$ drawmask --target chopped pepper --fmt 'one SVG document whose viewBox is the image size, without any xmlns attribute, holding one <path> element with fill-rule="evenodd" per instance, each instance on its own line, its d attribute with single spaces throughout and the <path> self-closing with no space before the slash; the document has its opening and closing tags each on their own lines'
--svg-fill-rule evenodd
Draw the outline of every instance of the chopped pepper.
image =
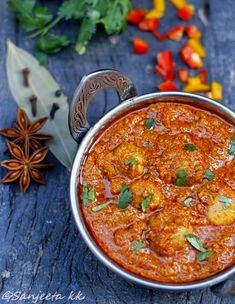
<svg viewBox="0 0 235 304">
<path fill-rule="evenodd" d="M 180 41 L 182 38 L 184 30 L 184 26 L 183 25 L 180 25 L 176 26 L 170 29 L 167 33 L 168 38 L 169 38 L 176 41 Z"/>
<path fill-rule="evenodd" d="M 223 95 L 223 89 L 221 85 L 217 82 L 213 81 L 211 84 L 211 88 L 212 98 L 217 101 L 220 101 L 222 99 Z"/>
<path fill-rule="evenodd" d="M 202 58 L 205 58 L 206 56 L 206 51 L 202 44 L 201 44 L 199 40 L 193 39 L 189 39 L 188 41 L 188 45 L 190 45 L 195 52 Z"/>
<path fill-rule="evenodd" d="M 178 8 L 177 16 L 183 20 L 186 21 L 190 20 L 193 17 L 194 13 L 194 8 L 193 6 L 188 4 L 189 3 L 185 3 L 183 7 L 179 9 Z"/>
<path fill-rule="evenodd" d="M 202 84 L 200 83 L 198 84 L 190 84 L 186 85 L 183 89 L 184 92 L 197 92 L 208 91 L 210 88 L 210 86 L 206 84 Z"/>
<path fill-rule="evenodd" d="M 155 9 L 150 10 L 148 13 L 147 13 L 145 17 L 146 19 L 161 18 L 164 14 L 164 12 L 159 11 Z"/>
<path fill-rule="evenodd" d="M 199 39 L 201 38 L 202 34 L 201 32 L 196 25 L 189 25 L 185 27 L 185 32 L 188 37 L 188 38 Z"/>
<path fill-rule="evenodd" d="M 165 0 L 153 0 L 153 3 L 154 9 L 160 12 L 165 12 Z"/>
<path fill-rule="evenodd" d="M 152 32 L 155 37 L 160 41 L 162 41 L 166 39 L 167 38 L 167 34 L 161 34 L 156 31 L 158 30 L 156 30 Z"/>
<path fill-rule="evenodd" d="M 186 83 L 188 81 L 188 77 L 189 77 L 188 75 L 188 71 L 186 69 L 182 68 L 178 70 L 178 73 L 179 79 L 182 83 Z"/>
<path fill-rule="evenodd" d="M 133 41 L 133 49 L 135 54 L 145 54 L 147 53 L 149 49 L 149 45 L 148 44 L 145 40 L 138 38 L 134 38 Z"/>
<path fill-rule="evenodd" d="M 144 17 L 147 11 L 144 9 L 132 9 L 134 10 L 130 10 L 127 17 L 127 21 L 132 24 L 137 25 L 140 23 L 140 22 Z"/>
<path fill-rule="evenodd" d="M 172 80 L 176 77 L 175 76 L 174 70 L 168 71 L 168 72 L 165 70 L 159 65 L 155 65 L 154 70 L 157 74 L 166 80 Z"/>
<path fill-rule="evenodd" d="M 160 91 L 177 91 L 178 89 L 175 83 L 170 80 L 166 80 L 165 82 L 161 83 L 160 83 L 158 87 Z"/>
<path fill-rule="evenodd" d="M 201 80 L 201 83 L 206 83 L 207 81 L 207 71 L 203 69 L 199 71 L 199 75 Z"/>
<path fill-rule="evenodd" d="M 173 70 L 174 66 L 173 60 L 172 58 L 172 54 L 171 50 L 166 50 L 157 54 L 157 60 L 159 65 L 166 71 L 168 71 Z"/>
<path fill-rule="evenodd" d="M 183 46 L 180 51 L 180 55 L 182 59 L 190 68 L 194 69 L 201 68 L 203 65 L 203 63 L 200 57 L 192 48 L 192 47 L 187 44 Z"/>
<path fill-rule="evenodd" d="M 157 30 L 159 23 L 160 19 L 158 18 L 154 18 L 150 19 L 145 19 L 141 21 L 138 25 L 139 29 L 143 31 L 148 31 L 152 32 Z"/>
<path fill-rule="evenodd" d="M 201 84 L 201 80 L 200 77 L 196 76 L 192 77 L 189 77 L 188 79 L 188 83 L 189 85 L 193 85 L 193 86 Z"/>
<path fill-rule="evenodd" d="M 186 2 L 185 0 L 170 0 L 171 2 L 176 8 L 181 9 L 183 7 L 185 7 L 183 6 L 187 3 Z"/>
</svg>

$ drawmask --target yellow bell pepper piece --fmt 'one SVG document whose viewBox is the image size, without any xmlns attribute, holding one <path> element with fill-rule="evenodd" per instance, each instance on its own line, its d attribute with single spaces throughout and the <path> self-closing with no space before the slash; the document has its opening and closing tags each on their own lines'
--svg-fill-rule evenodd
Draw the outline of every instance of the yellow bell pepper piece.
<svg viewBox="0 0 235 304">
<path fill-rule="evenodd" d="M 211 84 L 211 88 L 212 98 L 217 101 L 220 101 L 222 99 L 223 95 L 223 87 L 218 83 L 214 81 Z"/>
<path fill-rule="evenodd" d="M 159 11 L 155 9 L 150 10 L 145 16 L 145 19 L 152 19 L 157 18 L 157 19 L 162 17 L 164 14 L 164 12 Z"/>
<path fill-rule="evenodd" d="M 206 84 L 200 84 L 192 85 L 194 84 L 190 84 L 186 85 L 183 89 L 184 92 L 199 92 L 206 91 L 210 90 L 210 86 Z"/>
<path fill-rule="evenodd" d="M 197 76 L 193 77 L 189 77 L 188 79 L 188 83 L 189 85 L 193 85 L 193 86 L 201 84 L 201 79 Z"/>
<path fill-rule="evenodd" d="M 165 12 L 165 0 L 153 0 L 154 11 L 155 10 L 156 10 L 160 12 Z"/>
<path fill-rule="evenodd" d="M 178 9 L 181 9 L 186 3 L 186 1 L 184 0 L 170 0 L 173 5 Z"/>
<path fill-rule="evenodd" d="M 188 41 L 188 45 L 190 45 L 193 49 L 201 58 L 205 58 L 207 54 L 206 55 L 206 51 L 205 49 L 199 40 L 195 39 L 189 39 Z"/>
</svg>

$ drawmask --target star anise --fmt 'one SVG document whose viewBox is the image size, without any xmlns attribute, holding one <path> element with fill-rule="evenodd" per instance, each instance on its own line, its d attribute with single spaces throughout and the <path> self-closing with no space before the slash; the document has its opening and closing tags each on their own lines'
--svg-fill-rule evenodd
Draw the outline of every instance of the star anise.
<svg viewBox="0 0 235 304">
<path fill-rule="evenodd" d="M 51 164 L 42 163 L 48 152 L 48 147 L 44 147 L 40 148 L 35 151 L 29 156 L 16 144 L 8 141 L 7 144 L 9 150 L 11 154 L 15 159 L 6 160 L 1 163 L 1 166 L 9 170 L 2 180 L 3 183 L 8 183 L 13 182 L 19 179 L 20 190 L 24 193 L 28 188 L 32 179 L 38 183 L 42 184 L 46 183 L 41 172 L 37 169 L 43 169 L 51 167 Z"/>
<path fill-rule="evenodd" d="M 8 138 L 14 139 L 12 141 L 23 149 L 25 153 L 29 155 L 29 151 L 35 151 L 42 147 L 40 141 L 45 141 L 51 139 L 52 139 L 52 135 L 38 132 L 44 125 L 48 119 L 47 117 L 43 117 L 38 119 L 31 123 L 30 123 L 29 119 L 27 115 L 23 109 L 18 109 L 16 128 L 7 128 L 0 130 L 0 134 Z"/>
</svg>

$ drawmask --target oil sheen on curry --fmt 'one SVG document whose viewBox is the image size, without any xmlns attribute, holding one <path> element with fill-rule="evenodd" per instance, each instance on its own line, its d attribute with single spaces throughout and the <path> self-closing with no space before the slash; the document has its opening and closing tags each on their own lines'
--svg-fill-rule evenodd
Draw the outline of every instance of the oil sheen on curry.
<svg viewBox="0 0 235 304">
<path fill-rule="evenodd" d="M 127 270 L 139 276 L 157 281 L 177 283 L 190 282 L 209 277 L 235 264 L 235 127 L 213 114 L 186 104 L 172 103 L 155 103 L 128 113 L 117 120 L 101 132 L 91 147 L 84 161 L 80 178 L 80 202 L 86 225 L 99 247 L 114 261 Z"/>
</svg>

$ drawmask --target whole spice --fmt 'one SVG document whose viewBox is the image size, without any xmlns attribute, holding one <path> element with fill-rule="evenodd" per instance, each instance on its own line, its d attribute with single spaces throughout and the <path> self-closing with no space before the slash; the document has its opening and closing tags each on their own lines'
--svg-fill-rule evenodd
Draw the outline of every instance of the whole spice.
<svg viewBox="0 0 235 304">
<path fill-rule="evenodd" d="M 37 99 L 36 94 L 35 96 L 34 94 L 30 96 L 29 100 L 31 103 L 31 111 L 33 116 L 35 117 L 37 114 Z"/>
<path fill-rule="evenodd" d="M 50 118 L 53 119 L 54 119 L 56 111 L 60 109 L 59 105 L 57 103 L 53 103 L 50 113 Z"/>
<path fill-rule="evenodd" d="M 31 179 L 38 183 L 42 184 L 46 184 L 42 174 L 38 169 L 45 169 L 50 167 L 50 164 L 42 163 L 48 152 L 48 147 L 43 147 L 37 150 L 30 156 L 23 152 L 23 151 L 19 146 L 12 142 L 7 142 L 8 148 L 11 154 L 15 158 L 1 162 L 1 166 L 9 170 L 9 172 L 3 177 L 2 182 L 5 183 L 10 183 L 15 181 L 19 179 L 20 188 L 23 193 L 27 190 L 30 185 Z"/>
<path fill-rule="evenodd" d="M 25 87 L 29 87 L 29 75 L 30 71 L 29 68 L 25 67 L 27 68 L 22 69 L 23 78 L 23 82 Z"/>
<path fill-rule="evenodd" d="M 16 124 L 16 128 L 7 128 L 0 130 L 0 135 L 4 136 L 13 140 L 11 141 L 16 144 L 22 148 L 25 153 L 29 153 L 31 151 L 35 151 L 42 147 L 41 142 L 48 140 L 53 138 L 52 135 L 44 133 L 37 132 L 43 127 L 46 122 L 48 118 L 44 117 L 36 120 L 31 124 L 27 115 L 23 109 L 18 109 L 17 119 Z"/>
</svg>

